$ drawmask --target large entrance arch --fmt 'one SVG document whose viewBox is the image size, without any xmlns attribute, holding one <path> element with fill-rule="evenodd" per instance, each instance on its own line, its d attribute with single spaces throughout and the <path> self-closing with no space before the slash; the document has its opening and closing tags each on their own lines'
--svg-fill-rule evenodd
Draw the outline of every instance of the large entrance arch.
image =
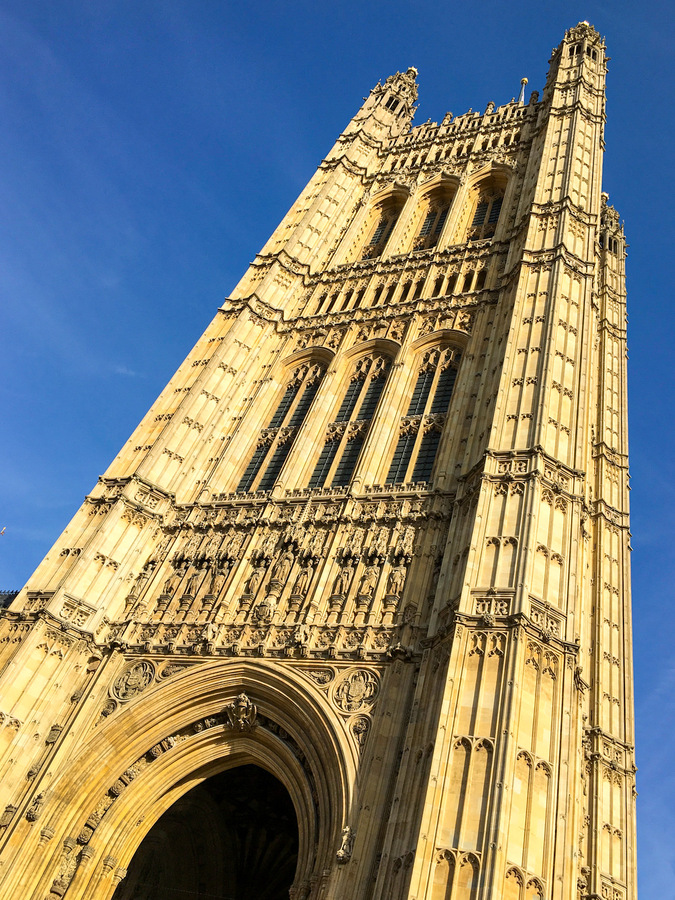
<svg viewBox="0 0 675 900">
<path fill-rule="evenodd" d="M 285 892 L 309 900 L 319 898 L 326 877 L 336 863 L 336 854 L 350 811 L 358 750 L 346 726 L 311 679 L 300 671 L 268 661 L 220 660 L 188 667 L 157 682 L 117 712 L 102 721 L 53 784 L 50 805 L 54 812 L 53 846 L 62 850 L 42 856 L 44 862 L 37 880 L 26 881 L 22 873 L 30 841 L 41 840 L 42 832 L 30 832 L 31 823 L 24 819 L 26 834 L 17 832 L 16 866 L 11 876 L 26 896 L 88 900 L 108 900 L 133 897 L 133 871 L 139 859 L 152 868 L 152 852 L 140 849 L 148 835 L 157 853 L 162 845 L 161 831 L 171 823 L 171 834 L 179 834 L 176 816 L 201 796 L 204 815 L 217 817 L 218 798 L 209 794 L 218 777 L 250 766 L 264 770 L 290 799 L 297 827 L 297 864 L 285 884 Z M 204 852 L 211 855 L 209 883 L 218 884 L 218 871 L 211 861 L 222 852 L 223 843 L 214 845 L 203 837 Z M 194 871 L 196 849 L 187 852 L 186 868 Z M 229 897 L 221 892 L 203 893 L 205 900 Z M 250 791 L 260 799 L 264 793 L 258 781 Z M 182 806 L 176 805 L 196 788 L 202 789 Z M 200 896 L 193 883 L 185 897 Z M 265 896 L 250 889 L 244 896 Z M 161 900 L 175 900 L 166 891 Z"/>
<path fill-rule="evenodd" d="M 298 857 L 298 822 L 290 795 L 278 779 L 258 766 L 249 764 L 226 770 L 207 779 L 177 800 L 159 819 L 144 838 L 133 857 L 126 877 L 114 893 L 114 900 L 244 900 L 287 900 L 294 879 Z"/>
</svg>

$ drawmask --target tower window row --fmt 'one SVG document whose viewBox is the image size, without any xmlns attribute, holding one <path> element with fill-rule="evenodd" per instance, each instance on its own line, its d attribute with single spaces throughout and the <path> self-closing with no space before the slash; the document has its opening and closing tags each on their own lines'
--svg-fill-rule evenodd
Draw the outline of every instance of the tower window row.
<svg viewBox="0 0 675 900">
<path fill-rule="evenodd" d="M 321 315 L 362 308 L 369 308 L 416 301 L 423 297 L 432 298 L 484 290 L 489 270 L 485 266 L 477 268 L 471 268 L 461 273 L 455 272 L 446 273 L 441 271 L 432 279 L 428 279 L 426 271 L 418 273 L 411 272 L 396 276 L 383 284 L 379 284 L 368 292 L 368 281 L 362 282 L 356 287 L 341 285 L 330 293 L 324 292 L 308 303 L 306 315 Z M 491 227 L 488 215 L 486 227 Z"/>
<path fill-rule="evenodd" d="M 448 226 L 456 191 L 455 184 L 442 184 L 432 190 L 405 219 L 407 226 L 391 246 L 396 227 L 407 204 L 407 198 L 398 193 L 385 198 L 373 210 L 370 224 L 361 243 L 360 258 L 365 260 L 380 257 L 386 252 L 397 253 L 432 249 L 440 243 Z M 470 214 L 459 227 L 461 234 L 456 236 L 456 242 L 492 239 L 498 226 L 503 205 L 504 189 L 499 182 L 490 178 L 474 192 Z"/>
<path fill-rule="evenodd" d="M 427 351 L 421 362 L 404 417 L 400 421 L 397 440 L 384 482 L 389 485 L 409 482 L 422 483 L 431 480 L 441 438 L 452 398 L 461 353 L 456 348 L 444 347 Z M 351 482 L 378 411 L 391 369 L 391 361 L 383 355 L 374 354 L 358 359 L 332 421 L 328 424 L 322 448 L 308 481 L 308 488 L 345 487 Z M 318 392 L 325 370 L 319 365 L 305 365 L 294 372 L 266 428 L 261 431 L 256 447 L 237 486 L 239 492 L 271 490 L 292 449 L 296 437 Z"/>
<path fill-rule="evenodd" d="M 601 249 L 605 249 L 616 255 L 619 251 L 619 242 L 615 239 L 608 235 L 601 233 L 599 236 L 599 245 Z"/>
</svg>

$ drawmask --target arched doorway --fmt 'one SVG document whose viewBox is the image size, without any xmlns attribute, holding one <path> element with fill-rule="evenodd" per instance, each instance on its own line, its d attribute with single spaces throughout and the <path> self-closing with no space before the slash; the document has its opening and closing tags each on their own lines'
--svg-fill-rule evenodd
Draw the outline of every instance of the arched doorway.
<svg viewBox="0 0 675 900">
<path fill-rule="evenodd" d="M 298 824 L 292 801 L 285 787 L 273 775 L 256 765 L 242 765 L 212 776 L 185 794 L 166 811 L 146 835 L 133 857 L 126 877 L 114 893 L 114 900 L 282 900 L 287 900 L 294 877 L 298 858 Z"/>
</svg>

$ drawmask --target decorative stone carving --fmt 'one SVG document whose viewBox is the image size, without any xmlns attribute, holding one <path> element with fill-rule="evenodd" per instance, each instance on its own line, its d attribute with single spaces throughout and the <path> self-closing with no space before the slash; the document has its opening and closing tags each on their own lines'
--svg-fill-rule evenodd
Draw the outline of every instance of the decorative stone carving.
<svg viewBox="0 0 675 900">
<path fill-rule="evenodd" d="M 234 730 L 242 732 L 253 730 L 257 724 L 257 708 L 243 691 L 230 704 L 226 705 L 225 710 L 230 727 Z"/>
<path fill-rule="evenodd" d="M 348 825 L 343 829 L 342 834 L 341 845 L 337 852 L 336 857 L 339 863 L 346 863 L 351 859 L 355 834 L 352 828 Z"/>
<path fill-rule="evenodd" d="M 17 807 L 13 805 L 7 805 L 0 816 L 0 834 L 4 833 L 5 829 L 8 827 L 17 811 Z"/>
<path fill-rule="evenodd" d="M 379 688 L 379 682 L 377 676 L 372 672 L 366 669 L 358 669 L 347 673 L 339 682 L 333 691 L 333 701 L 340 710 L 346 713 L 356 713 L 371 706 L 377 695 Z"/>
<path fill-rule="evenodd" d="M 79 857 L 76 851 L 77 845 L 75 839 L 69 837 L 64 840 L 63 849 L 59 863 L 59 868 L 57 876 L 53 882 L 51 888 L 51 894 L 60 897 L 64 895 L 76 871 L 79 861 Z"/>
<path fill-rule="evenodd" d="M 151 662 L 144 660 L 133 665 L 115 680 L 112 689 L 113 695 L 118 699 L 124 701 L 130 700 L 137 696 L 149 686 L 153 682 L 155 675 L 155 668 Z"/>
<path fill-rule="evenodd" d="M 266 623 L 271 622 L 273 616 L 276 608 L 276 601 L 273 595 L 269 594 L 256 605 L 252 613 L 252 616 L 255 621 L 259 623 Z"/>
<path fill-rule="evenodd" d="M 307 669 L 303 670 L 308 676 L 320 686 L 324 686 L 330 683 L 335 678 L 335 672 L 331 669 L 325 669 Z"/>
<path fill-rule="evenodd" d="M 349 590 L 354 572 L 354 569 L 349 559 L 340 569 L 333 586 L 333 596 L 345 596 Z"/>
<path fill-rule="evenodd" d="M 245 593 L 249 595 L 254 595 L 257 591 L 263 578 L 265 570 L 262 566 L 257 566 L 252 572 L 246 584 Z"/>
<path fill-rule="evenodd" d="M 365 568 L 359 588 L 359 595 L 365 597 L 372 597 L 378 580 L 380 571 L 378 566 L 372 565 Z"/>
<path fill-rule="evenodd" d="M 292 595 L 300 597 L 304 596 L 306 592 L 314 571 L 312 566 L 308 561 L 300 570 L 293 586 L 292 591 Z"/>
<path fill-rule="evenodd" d="M 38 820 L 42 812 L 45 801 L 45 792 L 41 792 L 33 799 L 26 813 L 26 819 L 30 822 L 34 822 Z"/>
<path fill-rule="evenodd" d="M 350 722 L 350 730 L 360 748 L 364 747 L 370 728 L 370 719 L 366 716 L 357 716 Z"/>
<path fill-rule="evenodd" d="M 390 571 L 387 588 L 387 594 L 393 596 L 399 597 L 403 590 L 407 574 L 407 568 L 403 565 L 397 565 Z"/>
</svg>

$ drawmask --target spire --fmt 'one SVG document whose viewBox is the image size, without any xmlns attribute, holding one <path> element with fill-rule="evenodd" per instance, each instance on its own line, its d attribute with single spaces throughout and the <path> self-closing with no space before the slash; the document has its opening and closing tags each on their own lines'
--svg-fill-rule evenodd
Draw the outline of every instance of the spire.
<svg viewBox="0 0 675 900">
<path fill-rule="evenodd" d="M 410 109 L 416 101 L 418 96 L 418 90 L 416 82 L 418 71 L 415 67 L 410 67 L 404 72 L 398 72 L 388 77 L 383 85 L 378 83 L 371 93 L 378 95 L 383 94 L 389 95 L 386 102 L 389 103 L 392 97 L 400 101 L 402 105 Z"/>
<path fill-rule="evenodd" d="M 418 72 L 416 68 L 410 67 L 404 72 L 397 72 L 386 79 L 384 83 L 378 82 L 365 99 L 363 104 L 344 132 L 340 140 L 347 136 L 352 137 L 357 132 L 365 128 L 377 140 L 387 140 L 408 130 L 414 114 L 418 91 L 416 80 Z"/>
</svg>

